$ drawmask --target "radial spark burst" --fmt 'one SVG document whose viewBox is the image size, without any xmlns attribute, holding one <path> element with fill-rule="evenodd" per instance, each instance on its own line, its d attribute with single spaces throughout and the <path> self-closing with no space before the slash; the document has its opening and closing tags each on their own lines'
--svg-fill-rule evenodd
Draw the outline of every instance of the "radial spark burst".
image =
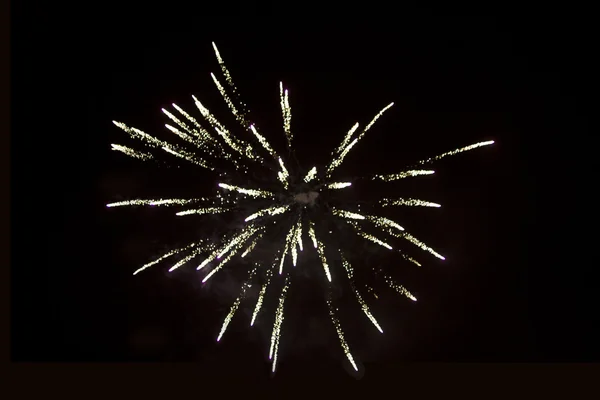
<svg viewBox="0 0 600 400">
<path fill-rule="evenodd" d="M 333 240 L 332 226 L 385 251 L 399 253 L 397 245 L 402 239 L 441 260 L 445 258 L 423 242 L 413 236 L 398 223 L 381 215 L 363 214 L 356 203 L 330 201 L 331 196 L 353 190 L 353 184 L 362 181 L 386 182 L 432 174 L 433 170 L 419 168 L 445 157 L 494 143 L 490 141 L 481 142 L 444 153 L 415 163 L 395 173 L 356 178 L 333 178 L 349 153 L 393 103 L 386 105 L 360 130 L 358 121 L 349 129 L 327 165 L 302 169 L 290 161 L 294 154 L 290 95 L 283 83 L 279 83 L 280 105 L 287 150 L 284 155 L 279 154 L 251 120 L 246 106 L 240 99 L 230 73 L 214 43 L 213 47 L 224 79 L 224 84 L 211 72 L 211 77 L 229 109 L 235 122 L 237 135 L 193 96 L 194 103 L 205 121 L 201 123 L 177 105 L 173 104 L 174 112 L 161 110 L 177 126 L 165 125 L 172 135 L 159 139 L 121 122 L 113 121 L 115 125 L 135 139 L 142 141 L 151 153 L 141 151 L 113 143 L 112 149 L 141 160 L 152 160 L 162 152 L 176 162 L 188 162 L 197 167 L 215 172 L 219 179 L 215 184 L 216 196 L 208 198 L 178 199 L 135 199 L 107 204 L 110 208 L 124 206 L 153 206 L 183 208 L 172 213 L 179 217 L 194 218 L 230 212 L 239 221 L 238 228 L 224 233 L 218 241 L 201 238 L 185 246 L 171 251 L 135 270 L 134 275 L 168 259 L 178 258 L 168 271 L 174 271 L 195 261 L 205 283 L 228 263 L 238 262 L 250 266 L 248 280 L 242 284 L 241 292 L 226 316 L 216 339 L 222 339 L 231 320 L 253 284 L 260 288 L 249 325 L 253 326 L 264 307 L 264 298 L 271 293 L 278 293 L 277 306 L 272 316 L 260 319 L 270 323 L 272 332 L 269 354 L 275 372 L 285 313 L 285 299 L 294 290 L 293 280 L 296 270 L 309 267 L 301 262 L 304 253 L 313 252 L 319 265 L 317 279 L 325 279 L 329 288 L 334 283 L 346 284 L 353 291 L 361 310 L 379 332 L 384 332 L 357 286 L 355 270 L 348 260 L 352 248 L 343 249 L 344 243 Z M 358 369 L 344 335 L 330 291 L 322 299 L 328 306 L 334 333 L 338 335 L 344 354 L 353 368 Z M 420 207 L 440 207 L 438 203 L 417 199 L 383 198 L 373 204 L 373 211 L 382 213 L 397 206 Z M 386 285 L 414 301 L 415 297 L 387 274 L 380 275 Z M 412 257 L 400 252 L 400 258 L 420 266 Z M 266 178 L 259 182 L 250 171 L 260 171 Z M 308 236 L 314 247 L 303 247 Z M 280 288 L 268 289 L 277 281 Z"/>
</svg>

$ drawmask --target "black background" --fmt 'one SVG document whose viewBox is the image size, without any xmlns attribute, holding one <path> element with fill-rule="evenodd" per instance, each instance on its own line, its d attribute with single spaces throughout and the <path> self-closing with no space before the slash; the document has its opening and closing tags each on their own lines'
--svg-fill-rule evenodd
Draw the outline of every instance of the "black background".
<svg viewBox="0 0 600 400">
<path fill-rule="evenodd" d="M 567 226 L 582 221 L 564 210 L 578 211 L 572 194 L 579 185 L 576 168 L 591 168 L 583 155 L 588 142 L 592 87 L 591 25 L 582 15 L 547 18 L 490 11 L 479 13 L 410 10 L 392 15 L 384 10 L 362 15 L 316 13 L 305 10 L 269 10 L 247 4 L 223 10 L 204 8 L 192 11 L 112 6 L 13 7 L 11 259 L 12 359 L 16 361 L 196 361 L 216 371 L 237 370 L 266 375 L 269 367 L 264 361 L 268 327 L 248 331 L 244 314 L 219 346 L 213 342 L 234 293 L 226 282 L 202 292 L 192 271 L 168 278 L 161 266 L 134 278 L 130 273 L 188 230 L 163 214 L 137 210 L 106 211 L 104 205 L 113 200 L 173 193 L 215 183 L 206 177 L 153 169 L 110 151 L 110 143 L 133 144 L 111 122 L 114 118 L 154 134 L 167 135 L 160 109 L 174 102 L 193 113 L 192 93 L 221 116 L 228 114 L 208 74 L 219 70 L 210 45 L 215 40 L 243 96 L 266 135 L 278 145 L 283 145 L 278 104 L 278 80 L 283 80 L 289 88 L 299 159 L 323 163 L 354 121 L 364 124 L 389 101 L 397 103 L 377 124 L 342 167 L 349 176 L 365 172 L 397 172 L 399 166 L 467 144 L 492 139 L 496 145 L 444 160 L 435 166 L 436 176 L 390 187 L 427 198 L 444 204 L 441 210 L 417 210 L 405 225 L 449 258 L 444 264 L 423 254 L 411 289 L 419 295 L 417 304 L 387 300 L 372 305 L 385 331 L 383 340 L 365 333 L 356 345 L 367 369 L 391 361 L 597 361 L 592 344 L 595 317 L 590 280 L 585 278 L 591 264 L 582 259 L 587 228 Z M 280 373 L 285 376 L 340 373 L 343 360 L 332 329 L 307 317 L 307 334 L 296 332 L 283 350 Z M 346 324 L 348 331 L 373 331 L 358 308 Z"/>
</svg>

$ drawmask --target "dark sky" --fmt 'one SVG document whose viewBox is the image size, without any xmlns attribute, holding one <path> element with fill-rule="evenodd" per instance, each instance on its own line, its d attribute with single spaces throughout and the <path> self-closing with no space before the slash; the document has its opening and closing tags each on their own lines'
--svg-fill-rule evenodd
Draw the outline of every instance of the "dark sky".
<svg viewBox="0 0 600 400">
<path fill-rule="evenodd" d="M 16 5 L 13 41 L 12 230 L 12 358 L 21 361 L 195 361 L 219 372 L 231 367 L 265 377 L 268 328 L 245 329 L 248 316 L 241 312 L 221 344 L 213 342 L 235 292 L 226 277 L 202 291 L 193 270 L 168 278 L 160 265 L 142 276 L 132 277 L 131 272 L 172 244 L 185 240 L 199 228 L 172 220 L 168 215 L 140 210 L 107 211 L 103 204 L 119 199 L 180 193 L 201 194 L 215 181 L 203 173 L 157 169 L 111 152 L 109 143 L 136 144 L 110 123 L 117 119 L 153 134 L 168 136 L 160 109 L 174 102 L 200 117 L 191 100 L 192 93 L 222 116 L 227 112 L 208 74 L 219 70 L 210 43 L 215 40 L 257 122 L 276 145 L 283 145 L 278 104 L 278 81 L 283 80 L 289 89 L 299 158 L 302 164 L 323 163 L 354 121 L 365 125 L 376 112 L 393 100 L 396 104 L 372 130 L 342 168 L 348 176 L 374 172 L 396 172 L 406 164 L 468 144 L 493 138 L 497 145 L 435 163 L 436 177 L 389 185 L 389 197 L 407 193 L 443 203 L 441 210 L 416 210 L 404 220 L 414 233 L 449 257 L 445 264 L 421 253 L 422 267 L 407 276 L 420 301 L 415 304 L 385 298 L 371 304 L 387 332 L 381 340 L 357 307 L 344 322 L 367 370 L 385 370 L 385 365 L 405 361 L 590 361 L 598 358 L 589 348 L 593 315 L 590 303 L 577 303 L 576 287 L 583 289 L 579 262 L 558 256 L 559 249 L 566 248 L 571 230 L 553 224 L 569 220 L 557 211 L 576 183 L 562 168 L 574 160 L 570 143 L 587 138 L 591 70 L 587 22 L 563 16 L 553 23 L 526 16 L 500 17 L 496 12 L 474 15 L 412 10 L 397 18 L 388 17 L 294 19 L 295 13 L 271 17 L 252 7 L 160 14 L 159 10 L 21 8 Z M 292 332 L 282 350 L 281 375 L 344 374 L 343 357 L 332 329 L 297 305 Z M 552 184 L 553 199 L 541 191 Z"/>
</svg>

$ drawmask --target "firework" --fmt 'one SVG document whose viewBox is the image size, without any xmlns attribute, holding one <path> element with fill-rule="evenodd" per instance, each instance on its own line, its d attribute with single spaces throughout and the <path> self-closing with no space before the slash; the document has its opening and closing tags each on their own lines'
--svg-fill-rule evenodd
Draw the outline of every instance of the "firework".
<svg viewBox="0 0 600 400">
<path fill-rule="evenodd" d="M 219 241 L 203 239 L 169 252 L 135 270 L 134 275 L 175 255 L 183 256 L 168 271 L 174 271 L 200 257 L 204 259 L 197 267 L 204 275 L 203 284 L 231 261 L 252 260 L 248 277 L 225 319 L 217 337 L 220 342 L 235 313 L 246 296 L 247 289 L 256 281 L 260 288 L 250 323 L 252 327 L 256 322 L 272 281 L 279 280 L 282 286 L 274 315 L 260 319 L 271 324 L 270 358 L 275 372 L 285 313 L 285 304 L 300 257 L 304 252 L 303 233 L 307 233 L 322 268 L 319 279 L 325 279 L 330 288 L 333 283 L 348 283 L 362 311 L 379 333 L 383 330 L 357 287 L 354 271 L 343 250 L 329 241 L 324 221 L 332 221 L 340 227 L 386 251 L 398 252 L 394 241 L 403 239 L 441 260 L 445 258 L 423 242 L 417 239 L 398 223 L 384 216 L 362 214 L 356 204 L 348 204 L 341 208 L 320 202 L 331 193 L 352 191 L 355 179 L 335 180 L 333 176 L 349 153 L 393 104 L 383 107 L 360 132 L 358 122 L 347 132 L 339 146 L 333 150 L 330 163 L 323 168 L 314 166 L 308 170 L 299 170 L 290 160 L 294 155 L 291 110 L 288 90 L 279 82 L 280 105 L 288 157 L 281 157 L 250 119 L 248 108 L 240 99 L 237 89 L 221 55 L 213 42 L 214 49 L 224 82 L 211 72 L 211 77 L 232 115 L 236 127 L 227 126 L 216 118 L 195 96 L 191 97 L 204 120 L 200 122 L 177 105 L 172 105 L 180 118 L 167 109 L 161 110 L 174 125 L 165 124 L 167 130 L 185 144 L 173 144 L 116 121 L 115 125 L 147 146 L 150 152 L 164 151 L 178 162 L 186 162 L 209 171 L 226 171 L 231 183 L 217 182 L 214 197 L 186 199 L 136 199 L 111 203 L 106 207 L 141 206 L 186 207 L 173 215 L 190 218 L 229 212 L 238 217 L 241 227 L 223 234 Z M 330 291 L 324 299 L 328 306 L 331 319 L 345 355 L 354 369 L 358 369 L 344 335 Z M 384 198 L 373 204 L 383 212 L 393 206 L 424 207 L 441 207 L 436 203 L 420 199 Z M 386 182 L 432 174 L 433 170 L 407 168 L 394 174 L 372 176 L 370 180 Z M 449 156 L 491 144 L 492 140 L 456 149 L 412 164 L 422 166 Z M 112 149 L 140 160 L 153 160 L 156 155 L 113 143 Z M 270 178 L 267 190 L 245 178 L 247 171 L 263 170 Z M 378 275 L 392 289 L 414 301 L 415 297 L 384 272 Z M 401 258 L 417 266 L 422 265 L 409 255 L 400 253 Z M 370 293 L 377 298 L 372 288 L 368 287 Z M 252 211 L 242 215 L 241 210 Z M 278 231 L 280 238 L 272 236 Z"/>
</svg>

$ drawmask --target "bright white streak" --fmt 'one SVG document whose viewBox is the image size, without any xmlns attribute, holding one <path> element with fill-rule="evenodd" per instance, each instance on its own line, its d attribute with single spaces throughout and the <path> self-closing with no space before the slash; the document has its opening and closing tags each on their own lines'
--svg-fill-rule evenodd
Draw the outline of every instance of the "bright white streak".
<svg viewBox="0 0 600 400">
<path fill-rule="evenodd" d="M 218 186 L 224 189 L 229 190 L 235 191 L 242 194 L 248 195 L 252 197 L 257 197 L 270 198 L 274 197 L 273 193 L 261 190 L 251 189 L 246 189 L 231 185 L 223 183 L 219 183 Z"/>
<path fill-rule="evenodd" d="M 329 267 L 325 256 L 325 248 L 322 242 L 316 240 L 317 244 L 316 248 L 324 270 L 327 278 L 330 283 L 332 280 Z"/>
<path fill-rule="evenodd" d="M 279 158 L 277 154 L 273 148 L 272 148 L 268 142 L 263 136 L 259 134 L 254 125 L 250 125 L 250 129 L 259 141 L 265 150 L 271 154 L 271 156 L 275 158 Z"/>
<path fill-rule="evenodd" d="M 334 183 L 331 183 L 326 185 L 327 188 L 332 189 L 340 189 L 348 187 L 349 187 L 353 184 L 350 182 L 338 182 Z"/>
<path fill-rule="evenodd" d="M 249 286 L 250 288 L 250 283 L 256 271 L 255 267 L 250 273 L 247 281 L 243 284 L 242 289 L 240 294 L 234 302 L 228 314 L 225 318 L 221 329 L 219 334 L 217 338 L 217 342 L 220 341 L 228 326 L 239 306 L 241 302 L 245 297 L 246 291 Z"/>
<path fill-rule="evenodd" d="M 284 319 L 284 303 L 286 296 L 287 291 L 289 287 L 289 275 L 288 275 L 281 293 L 278 307 L 276 313 L 275 321 L 273 327 L 273 331 L 271 339 L 271 345 L 269 355 L 269 359 L 273 359 L 272 372 L 275 372 L 276 365 L 277 361 L 278 347 L 280 339 L 281 331 L 281 326 Z"/>
<path fill-rule="evenodd" d="M 260 210 L 257 212 L 245 218 L 245 222 L 247 222 L 266 215 L 273 216 L 284 213 L 288 210 L 290 206 L 286 204 L 286 206 L 277 207 L 273 207 L 265 209 Z"/>
<path fill-rule="evenodd" d="M 414 206 L 431 207 L 438 208 L 442 206 L 437 203 L 430 202 L 417 199 L 405 199 L 399 198 L 401 199 L 381 199 L 380 203 L 382 207 L 391 206 Z"/>
<path fill-rule="evenodd" d="M 341 144 L 335 151 L 337 153 L 341 152 L 343 150 L 350 140 L 353 134 L 356 130 L 358 128 L 359 124 L 357 121 L 355 124 L 347 133 Z"/>
<path fill-rule="evenodd" d="M 244 257 L 252 251 L 260 239 L 263 235 L 264 234 L 259 234 L 242 254 L 241 256 L 242 258 Z"/>
<path fill-rule="evenodd" d="M 316 173 L 317 171 L 316 167 L 312 167 L 304 178 L 304 182 L 307 183 L 308 183 L 316 177 Z"/>
<path fill-rule="evenodd" d="M 434 250 L 430 247 L 413 236 L 407 233 L 403 234 L 403 236 L 407 240 L 421 248 L 423 250 L 428 252 L 438 258 L 445 261 L 445 257 L 441 255 Z"/>
<path fill-rule="evenodd" d="M 181 260 L 172 266 L 167 272 L 171 272 L 182 266 L 194 258 L 203 250 L 205 250 L 202 248 L 196 248 L 192 253 Z"/>
<path fill-rule="evenodd" d="M 366 217 L 362 215 L 344 210 L 334 209 L 332 211 L 334 215 L 350 219 L 362 220 L 366 219 Z"/>
<path fill-rule="evenodd" d="M 309 235 L 313 243 L 315 250 L 318 246 L 318 245 L 315 232 L 314 229 L 314 224 L 311 220 L 310 222 L 309 229 Z"/>
<path fill-rule="evenodd" d="M 194 247 L 197 246 L 203 242 L 195 242 L 197 243 L 192 243 L 187 246 L 167 252 L 167 253 L 155 260 L 144 265 L 135 271 L 134 270 L 133 275 L 135 275 L 144 270 L 150 267 L 171 256 L 180 252 Z"/>
<path fill-rule="evenodd" d="M 420 165 L 439 160 L 445 157 L 453 155 L 480 147 L 489 145 L 494 144 L 493 140 L 489 141 L 481 142 L 461 148 L 453 150 L 425 160 L 420 161 L 416 164 L 420 164 Z"/>
<path fill-rule="evenodd" d="M 410 171 L 400 172 L 402 173 L 383 175 L 376 175 L 372 178 L 373 180 L 377 179 L 382 180 L 387 182 L 402 179 L 407 177 L 411 177 L 423 175 L 430 175 L 436 172 L 433 170 L 408 170 Z"/>
<path fill-rule="evenodd" d="M 263 300 L 268 284 L 264 284 L 261 289 L 252 317 L 251 321 L 250 326 L 253 326 L 256 318 L 262 306 Z"/>
<path fill-rule="evenodd" d="M 226 208 L 216 207 L 209 207 L 207 208 L 195 209 L 183 211 L 176 213 L 176 216 L 182 216 L 196 214 L 214 214 L 226 212 L 230 210 L 231 209 Z"/>
<path fill-rule="evenodd" d="M 152 206 L 165 205 L 174 205 L 172 204 L 181 205 L 186 204 L 192 202 L 201 201 L 206 199 L 164 199 L 154 200 L 138 199 L 134 199 L 136 200 L 131 200 L 112 203 L 107 204 L 106 207 L 110 208 L 114 207 L 125 206 L 135 206 L 148 205 Z"/>
<path fill-rule="evenodd" d="M 153 158 L 152 154 L 142 152 L 132 149 L 128 147 L 116 144 L 111 144 L 112 150 L 120 151 L 121 152 L 131 157 L 143 160 L 148 160 Z"/>
<path fill-rule="evenodd" d="M 331 298 L 331 292 L 327 301 L 329 313 L 339 338 L 341 346 L 347 358 L 355 370 L 355 371 L 359 371 L 355 363 L 352 355 L 351 355 L 349 347 L 344 337 L 340 322 L 335 314 L 335 309 L 333 306 Z"/>
<path fill-rule="evenodd" d="M 296 235 L 297 233 L 296 241 L 301 252 L 302 250 L 303 252 L 302 233 L 302 228 L 301 219 L 300 217 L 297 224 L 297 228 Z"/>
<path fill-rule="evenodd" d="M 346 146 L 339 156 L 332 161 L 329 166 L 327 170 L 327 176 L 329 177 L 335 168 L 337 168 L 343 161 L 345 157 L 353 146 L 361 139 L 382 114 L 395 103 L 392 102 L 381 110 L 371 121 L 365 128 L 358 137 L 353 140 L 350 144 Z"/>
</svg>

